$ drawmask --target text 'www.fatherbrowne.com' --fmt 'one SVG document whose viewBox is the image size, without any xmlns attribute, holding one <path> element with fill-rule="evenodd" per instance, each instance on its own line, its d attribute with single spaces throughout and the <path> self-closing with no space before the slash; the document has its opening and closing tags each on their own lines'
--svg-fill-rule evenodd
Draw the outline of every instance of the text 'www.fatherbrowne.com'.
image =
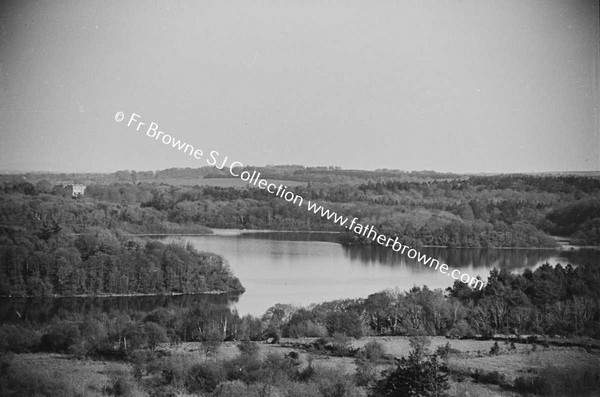
<svg viewBox="0 0 600 397">
<path fill-rule="evenodd" d="M 317 214 L 347 229 L 360 236 L 372 240 L 385 247 L 390 247 L 394 251 L 406 256 L 410 259 L 416 259 L 419 264 L 429 267 L 475 288 L 483 289 L 484 283 L 480 278 L 471 276 L 456 269 L 450 270 L 449 266 L 398 241 L 398 237 L 389 237 L 376 231 L 373 225 L 362 225 L 355 216 L 351 219 L 325 208 L 302 197 L 281 184 L 277 185 L 260 177 L 260 172 L 245 170 L 245 166 L 241 162 L 229 160 L 228 156 L 222 157 L 217 150 L 205 151 L 191 144 L 187 143 L 160 129 L 157 123 L 153 122 L 148 123 L 141 120 L 141 116 L 132 112 L 127 122 L 127 127 L 136 129 L 135 131 L 144 133 L 147 137 L 183 153 L 197 160 L 205 161 L 207 165 L 215 167 L 220 170 L 228 168 L 231 175 L 239 178 L 250 185 L 255 186 L 300 207 L 305 207 L 308 212 Z M 124 112 L 118 111 L 113 118 L 120 123 L 126 119 Z"/>
</svg>

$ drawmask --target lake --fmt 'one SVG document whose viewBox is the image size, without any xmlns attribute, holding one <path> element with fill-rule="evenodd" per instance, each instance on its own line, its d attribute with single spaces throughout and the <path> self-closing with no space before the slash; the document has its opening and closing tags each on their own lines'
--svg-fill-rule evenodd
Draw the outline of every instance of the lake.
<svg viewBox="0 0 600 397">
<path fill-rule="evenodd" d="M 245 232 L 233 230 L 216 230 L 214 235 L 198 236 L 171 236 L 155 237 L 165 241 L 181 241 L 190 243 L 199 250 L 212 252 L 223 255 L 246 289 L 244 295 L 201 295 L 88 298 L 62 298 L 0 299 L 0 323 L 18 321 L 44 322 L 61 312 L 89 313 L 96 311 L 149 311 L 156 307 L 173 305 L 185 307 L 208 302 L 228 305 L 242 315 L 247 314 L 260 315 L 276 303 L 306 305 L 335 299 L 364 297 L 384 289 L 398 288 L 402 291 L 425 285 L 433 289 L 450 287 L 454 280 L 434 269 L 420 265 L 388 248 L 379 246 L 343 246 L 335 242 L 338 236 L 334 233 L 314 232 Z M 520 272 L 527 268 L 534 269 L 545 262 L 577 265 L 585 263 L 599 263 L 600 251 L 594 250 L 560 251 L 556 250 L 423 248 L 420 251 L 472 276 L 480 275 L 485 281 L 492 267 Z"/>
<path fill-rule="evenodd" d="M 181 240 L 191 243 L 196 249 L 221 254 L 227 259 L 232 270 L 247 290 L 233 305 L 240 315 L 250 313 L 258 316 L 275 303 L 287 303 L 303 305 L 341 298 L 366 297 L 370 294 L 389 288 L 408 290 L 414 286 L 426 285 L 431 288 L 448 288 L 454 280 L 434 269 L 420 265 L 403 255 L 383 246 L 343 246 L 334 242 L 337 236 L 331 233 L 269 232 L 252 233 L 228 230 L 216 230 L 215 235 L 199 236 L 167 237 L 168 241 Z M 568 251 L 550 250 L 421 248 L 421 251 L 448 265 L 472 276 L 480 275 L 485 281 L 492 267 L 522 272 L 526 268 L 533 269 L 546 262 L 577 265 L 589 262 L 597 263 L 600 256 L 598 251 L 584 250 Z"/>
</svg>

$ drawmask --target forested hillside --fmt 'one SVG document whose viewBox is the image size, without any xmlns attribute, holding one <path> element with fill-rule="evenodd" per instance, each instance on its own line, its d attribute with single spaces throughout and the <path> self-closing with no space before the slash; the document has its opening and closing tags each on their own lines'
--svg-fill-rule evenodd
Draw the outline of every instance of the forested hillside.
<svg viewBox="0 0 600 397">
<path fill-rule="evenodd" d="M 548 234 L 566 236 L 574 243 L 582 245 L 600 245 L 600 179 L 580 176 L 532 176 L 528 175 L 464 176 L 430 173 L 401 173 L 397 171 L 355 171 L 330 168 L 289 167 L 260 169 L 264 177 L 303 181 L 307 184 L 288 189 L 341 215 L 358 218 L 362 224 L 374 225 L 381 233 L 396 236 L 409 245 L 429 245 L 459 247 L 550 247 L 556 244 Z M 343 230 L 332 222 L 258 188 L 226 188 L 211 186 L 201 186 L 202 180 L 190 178 L 187 186 L 143 182 L 131 183 L 139 178 L 139 173 L 120 172 L 120 179 L 130 182 L 88 185 L 84 198 L 55 211 L 58 217 L 75 230 L 90 226 L 117 227 L 130 232 L 166 233 L 171 232 L 190 233 L 207 232 L 203 227 L 222 228 L 291 230 Z M 44 180 L 32 183 L 12 179 L 4 181 L 1 186 L 5 193 L 18 193 L 33 197 L 42 194 L 67 197 L 69 192 Z M 175 170 L 153 173 L 173 176 L 194 175 L 193 169 Z M 347 243 L 371 243 L 349 232 L 342 240 Z M 223 177 L 227 172 L 214 169 L 214 176 Z M 207 170 L 199 169 L 202 175 L 207 176 Z"/>
<path fill-rule="evenodd" d="M 244 291 L 241 283 L 231 273 L 224 259 L 218 255 L 198 252 L 191 247 L 173 243 L 165 244 L 158 241 L 131 238 L 124 234 L 118 227 L 136 225 L 145 230 L 155 227 L 159 231 L 164 224 L 160 221 L 162 214 L 156 210 L 78 200 L 54 195 L 25 195 L 15 193 L 0 195 L 0 295 L 25 296 L 178 293 L 191 293 L 215 291 Z"/>
</svg>

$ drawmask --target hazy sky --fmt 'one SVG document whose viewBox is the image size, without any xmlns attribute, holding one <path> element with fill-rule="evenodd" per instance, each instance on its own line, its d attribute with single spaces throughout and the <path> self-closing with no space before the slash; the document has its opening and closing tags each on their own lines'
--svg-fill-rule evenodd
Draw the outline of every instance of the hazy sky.
<svg viewBox="0 0 600 397">
<path fill-rule="evenodd" d="M 4 1 L 0 9 L 0 170 L 77 171 L 155 170 L 171 167 L 199 167 L 207 164 L 176 151 L 114 121 L 115 112 L 138 113 L 144 122 L 157 122 L 160 129 L 206 151 L 215 150 L 247 165 L 285 164 L 330 165 L 359 169 L 383 168 L 467 172 L 515 172 L 600 169 L 599 102 L 599 13 L 597 1 L 472 0 L 392 1 L 148 1 Z"/>
</svg>

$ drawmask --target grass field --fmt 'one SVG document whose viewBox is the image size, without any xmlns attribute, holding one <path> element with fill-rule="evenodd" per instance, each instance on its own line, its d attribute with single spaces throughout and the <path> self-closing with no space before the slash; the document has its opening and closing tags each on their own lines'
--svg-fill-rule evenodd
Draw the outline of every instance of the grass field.
<svg viewBox="0 0 600 397">
<path fill-rule="evenodd" d="M 89 360 L 78 360 L 66 355 L 58 354 L 38 353 L 36 354 L 22 354 L 14 355 L 11 365 L 16 369 L 24 370 L 30 378 L 28 382 L 37 381 L 42 383 L 58 382 L 64 385 L 66 389 L 72 390 L 78 395 L 94 397 L 107 395 L 104 391 L 105 387 L 109 384 L 110 374 L 117 372 L 131 372 L 131 367 L 123 363 Z"/>
<path fill-rule="evenodd" d="M 437 348 L 450 343 L 451 347 L 461 352 L 452 354 L 444 361 L 452 373 L 472 373 L 476 371 L 487 373 L 498 372 L 504 375 L 506 384 L 514 384 L 516 377 L 531 376 L 532 372 L 543 370 L 549 366 L 579 374 L 589 371 L 597 374 L 600 370 L 600 350 L 575 347 L 543 347 L 539 345 L 516 343 L 513 350 L 510 345 L 499 342 L 500 350 L 498 355 L 489 354 L 495 341 L 465 340 L 451 340 L 444 337 L 432 337 L 428 348 L 430 353 L 435 352 Z M 356 370 L 355 358 L 349 357 L 335 357 L 308 352 L 298 346 L 307 345 L 316 338 L 283 339 L 278 344 L 260 344 L 260 353 L 264 356 L 271 352 L 286 355 L 293 351 L 298 353 L 302 367 L 307 366 L 310 359 L 315 366 L 340 369 L 349 375 L 353 375 Z M 465 377 L 459 382 L 451 378 L 449 395 L 459 397 L 492 396 L 511 397 L 524 395 L 490 383 L 478 383 L 469 377 Z M 407 356 L 411 349 L 409 337 L 364 337 L 351 343 L 353 348 L 360 348 L 374 339 L 382 345 L 386 353 L 396 357 Z M 185 355 L 199 361 L 205 360 L 199 343 L 184 343 L 176 348 L 170 349 L 173 354 Z M 217 359 L 228 359 L 238 355 L 237 342 L 224 342 L 217 353 Z M 378 369 L 384 370 L 386 365 L 381 365 Z"/>
<path fill-rule="evenodd" d="M 484 381 L 476 382 L 472 377 L 464 376 L 457 380 L 456 376 L 451 376 L 449 395 L 459 397 L 491 396 L 506 397 L 523 396 L 506 385 L 512 385 L 517 377 L 526 377 L 549 366 L 560 369 L 564 369 L 564 373 L 582 374 L 587 371 L 593 374 L 600 372 L 600 350 L 575 347 L 546 347 L 524 343 L 515 344 L 513 349 L 509 344 L 499 343 L 500 350 L 496 356 L 489 353 L 494 341 L 464 340 L 452 340 L 442 337 L 432 337 L 428 348 L 431 353 L 448 342 L 455 351 L 444 360 L 452 374 L 468 374 L 478 371 L 489 373 L 497 371 L 505 376 L 504 387 Z M 53 354 L 21 354 L 14 356 L 13 365 L 29 369 L 37 376 L 48 377 L 60 381 L 84 396 L 103 396 L 105 388 L 109 382 L 111 373 L 122 371 L 131 372 L 131 368 L 128 364 L 100 361 L 72 359 L 65 355 Z M 286 355 L 293 351 L 299 354 L 300 367 L 306 367 L 311 360 L 314 366 L 339 369 L 352 377 L 356 369 L 355 359 L 351 357 L 337 357 L 310 352 L 302 347 L 312 342 L 314 338 L 282 339 L 279 344 L 259 343 L 259 355 L 265 356 L 270 353 Z M 370 341 L 374 340 L 380 343 L 387 354 L 396 357 L 406 356 L 411 349 L 409 337 L 365 337 L 352 342 L 352 347 L 360 348 Z M 172 346 L 165 345 L 161 348 L 173 356 L 179 356 L 193 362 L 205 362 L 212 359 L 205 356 L 200 343 L 190 342 Z M 239 352 L 236 342 L 223 342 L 219 348 L 214 358 L 218 360 L 226 360 L 235 357 Z M 135 395 L 144 396 L 145 392 L 137 390 Z M 382 364 L 377 369 L 382 370 L 387 366 Z"/>
</svg>

